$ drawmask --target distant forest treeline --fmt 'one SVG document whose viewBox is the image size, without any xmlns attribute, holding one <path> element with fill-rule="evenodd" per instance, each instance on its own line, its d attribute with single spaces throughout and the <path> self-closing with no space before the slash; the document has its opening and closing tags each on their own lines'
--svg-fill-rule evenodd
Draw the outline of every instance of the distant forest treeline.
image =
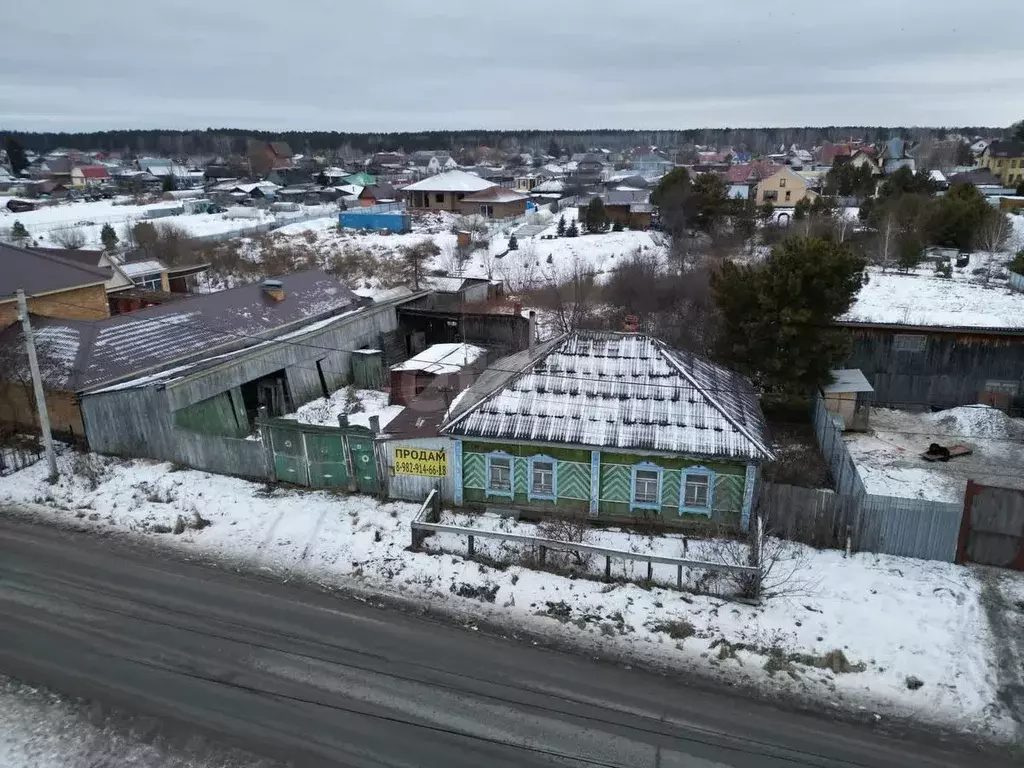
<svg viewBox="0 0 1024 768">
<path fill-rule="evenodd" d="M 295 152 L 379 151 L 458 150 L 462 148 L 486 146 L 504 150 L 545 151 L 557 146 L 561 151 L 581 151 L 598 147 L 617 150 L 646 145 L 676 147 L 697 144 L 745 149 L 755 153 L 767 153 L 794 144 L 805 147 L 855 138 L 876 142 L 895 136 L 913 140 L 938 139 L 950 134 L 990 136 L 1002 136 L 1006 129 L 979 126 L 942 128 L 924 127 L 832 126 L 826 127 L 752 128 L 724 128 L 656 131 L 646 130 L 479 130 L 382 133 L 352 133 L 328 131 L 293 131 L 273 132 L 226 128 L 199 130 L 118 130 L 78 133 L 0 131 L 17 139 L 24 148 L 42 152 L 58 148 L 86 150 L 119 150 L 138 154 L 153 153 L 178 156 L 205 154 L 224 155 L 245 153 L 247 138 L 288 142 Z"/>
</svg>

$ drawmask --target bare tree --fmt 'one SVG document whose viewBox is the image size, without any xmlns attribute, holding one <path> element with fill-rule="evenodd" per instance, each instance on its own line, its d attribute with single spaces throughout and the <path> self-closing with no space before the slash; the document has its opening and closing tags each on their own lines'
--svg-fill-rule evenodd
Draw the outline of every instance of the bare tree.
<svg viewBox="0 0 1024 768">
<path fill-rule="evenodd" d="M 1006 246 L 1013 228 L 1010 221 L 1006 215 L 997 211 L 993 211 L 987 217 L 979 233 L 978 241 L 982 248 L 988 255 L 985 266 L 984 281 L 988 282 L 995 259 L 995 255 Z"/>
<path fill-rule="evenodd" d="M 553 309 L 559 333 L 568 333 L 578 329 L 584 325 L 592 310 L 592 304 L 590 300 L 595 292 L 594 274 L 576 257 L 570 267 L 551 267 L 545 275 L 545 292 L 548 303 Z"/>
<path fill-rule="evenodd" d="M 74 250 L 81 249 L 86 243 L 86 239 L 84 234 L 80 229 L 74 228 L 66 228 L 57 230 L 53 233 L 52 238 L 54 242 L 62 248 L 70 250 Z"/>
</svg>

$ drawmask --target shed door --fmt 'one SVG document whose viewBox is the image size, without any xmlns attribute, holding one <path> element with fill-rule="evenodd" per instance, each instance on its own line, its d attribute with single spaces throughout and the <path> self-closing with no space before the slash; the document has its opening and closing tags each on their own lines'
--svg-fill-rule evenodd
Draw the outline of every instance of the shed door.
<svg viewBox="0 0 1024 768">
<path fill-rule="evenodd" d="M 279 481 L 305 486 L 309 486 L 309 475 L 302 432 L 297 429 L 288 429 L 276 425 L 269 428 L 274 463 L 275 477 Z"/>
<path fill-rule="evenodd" d="M 308 457 L 308 468 L 310 485 L 316 487 L 347 487 L 349 480 L 349 476 L 346 460 L 343 435 L 336 434 L 307 433 L 305 438 Z"/>
<path fill-rule="evenodd" d="M 376 493 L 379 489 L 375 456 L 372 438 L 348 435 L 347 439 L 358 491 L 365 493 Z"/>
</svg>

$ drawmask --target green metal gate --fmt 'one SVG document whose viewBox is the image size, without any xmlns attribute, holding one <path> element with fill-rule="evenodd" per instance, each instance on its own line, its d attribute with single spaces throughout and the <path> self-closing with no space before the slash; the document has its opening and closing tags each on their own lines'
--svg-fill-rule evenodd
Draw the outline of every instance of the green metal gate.
<svg viewBox="0 0 1024 768">
<path fill-rule="evenodd" d="M 271 456 L 275 479 L 282 482 L 314 488 L 338 488 L 370 494 L 379 492 L 380 486 L 373 436 L 368 428 L 352 426 L 345 429 L 302 424 L 286 419 L 267 419 L 259 422 Z"/>
<path fill-rule="evenodd" d="M 372 438 L 348 435 L 347 440 L 356 478 L 356 483 L 359 491 L 363 493 L 376 493 L 379 489 L 374 448 Z"/>
<path fill-rule="evenodd" d="M 305 486 L 309 486 L 309 480 L 303 432 L 296 428 L 290 428 L 276 423 L 272 426 L 268 425 L 264 432 L 265 438 L 269 432 L 270 444 L 272 453 L 275 478 L 280 481 Z"/>
<path fill-rule="evenodd" d="M 350 476 L 346 460 L 345 436 L 341 434 L 327 434 L 311 433 L 306 435 L 306 448 L 308 460 L 309 485 L 315 487 L 348 488 Z"/>
</svg>

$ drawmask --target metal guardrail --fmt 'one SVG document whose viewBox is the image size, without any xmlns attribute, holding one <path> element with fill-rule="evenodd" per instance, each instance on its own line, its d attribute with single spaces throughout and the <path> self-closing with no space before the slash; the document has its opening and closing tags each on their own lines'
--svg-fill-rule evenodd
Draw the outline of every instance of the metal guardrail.
<svg viewBox="0 0 1024 768">
<path fill-rule="evenodd" d="M 676 587 L 682 589 L 684 568 L 697 568 L 709 571 L 752 576 L 756 578 L 760 575 L 760 568 L 753 566 L 745 566 L 638 553 L 610 548 L 523 535 L 425 522 L 425 518 L 439 507 L 435 490 L 430 493 L 411 524 L 412 534 L 412 549 L 419 550 L 427 533 L 448 533 L 467 537 L 467 557 L 473 559 L 475 552 L 475 538 L 493 539 L 537 547 L 540 564 L 544 564 L 547 550 L 571 552 L 601 556 L 605 558 L 605 577 L 611 579 L 611 560 L 647 562 L 647 581 L 653 581 L 653 564 L 675 565 L 677 569 Z"/>
</svg>

